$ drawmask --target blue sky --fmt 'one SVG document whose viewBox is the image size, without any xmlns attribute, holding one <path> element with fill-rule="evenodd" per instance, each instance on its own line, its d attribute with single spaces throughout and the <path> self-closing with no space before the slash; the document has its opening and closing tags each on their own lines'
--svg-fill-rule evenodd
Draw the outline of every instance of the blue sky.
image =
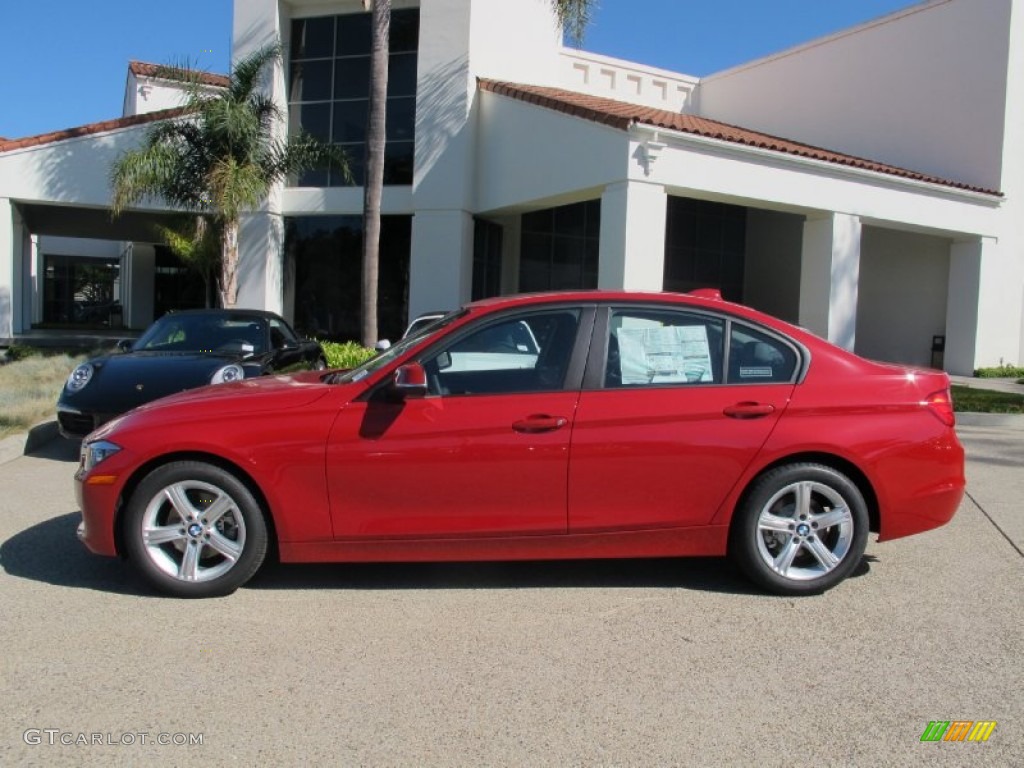
<svg viewBox="0 0 1024 768">
<path fill-rule="evenodd" d="M 5 40 L 0 49 L 0 136 L 12 139 L 120 116 L 128 60 L 134 59 L 162 64 L 189 61 L 208 71 L 227 72 L 230 54 L 232 0 L 176 0 L 160 4 L 136 0 L 35 0 L 31 2 L 7 2 L 3 11 Z M 601 0 L 582 48 L 588 50 L 700 77 L 915 4 L 917 0 Z"/>
</svg>

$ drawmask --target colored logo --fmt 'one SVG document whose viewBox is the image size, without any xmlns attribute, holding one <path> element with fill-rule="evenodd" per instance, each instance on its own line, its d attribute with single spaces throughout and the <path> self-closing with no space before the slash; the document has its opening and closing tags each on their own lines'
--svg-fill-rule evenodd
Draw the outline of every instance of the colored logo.
<svg viewBox="0 0 1024 768">
<path fill-rule="evenodd" d="M 996 725 L 996 721 L 930 721 L 920 738 L 920 742 L 957 741 L 983 742 L 988 740 Z"/>
</svg>

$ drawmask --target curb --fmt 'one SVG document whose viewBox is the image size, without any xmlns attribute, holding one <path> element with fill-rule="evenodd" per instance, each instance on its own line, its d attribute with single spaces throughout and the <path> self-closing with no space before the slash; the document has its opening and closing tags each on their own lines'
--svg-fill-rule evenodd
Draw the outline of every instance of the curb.
<svg viewBox="0 0 1024 768">
<path fill-rule="evenodd" d="M 40 423 L 32 427 L 25 433 L 16 434 L 0 440 L 0 464 L 8 462 L 37 450 L 44 445 L 59 437 L 58 425 L 55 420 Z"/>
<path fill-rule="evenodd" d="M 1000 414 L 990 413 L 956 412 L 956 426 L 997 427 L 1024 431 L 1024 414 Z"/>
</svg>

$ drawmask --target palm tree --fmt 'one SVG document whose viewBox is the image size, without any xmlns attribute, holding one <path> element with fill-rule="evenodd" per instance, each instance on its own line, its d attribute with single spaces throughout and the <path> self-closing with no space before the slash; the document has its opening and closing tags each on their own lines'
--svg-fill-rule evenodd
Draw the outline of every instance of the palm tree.
<svg viewBox="0 0 1024 768">
<path fill-rule="evenodd" d="M 383 186 L 386 134 L 385 122 L 389 57 L 389 37 L 391 10 L 391 0 L 373 0 L 371 35 L 370 81 L 366 143 L 366 177 L 364 181 L 364 210 L 362 260 L 362 289 L 361 296 L 362 342 L 368 347 L 376 343 L 378 335 L 377 319 L 378 309 L 379 244 L 381 224 L 381 201 Z"/>
<path fill-rule="evenodd" d="M 385 119 L 388 70 L 388 51 L 391 8 L 391 0 L 363 0 L 364 9 L 372 5 L 372 36 L 370 74 L 369 113 L 366 137 L 366 176 L 364 184 L 362 275 L 362 340 L 364 345 L 371 346 L 377 341 L 377 317 L 379 260 L 380 204 L 382 194 L 386 130 Z M 580 43 L 597 0 L 549 0 L 559 24 L 575 44 Z"/>
<path fill-rule="evenodd" d="M 122 154 L 112 167 L 113 211 L 116 215 L 150 194 L 177 208 L 211 216 L 220 236 L 221 254 L 218 290 L 222 307 L 233 307 L 237 299 L 238 271 L 238 231 L 241 214 L 260 206 L 276 183 L 301 170 L 324 164 L 335 165 L 348 175 L 348 166 L 343 151 L 303 135 L 279 138 L 276 132 L 281 113 L 276 104 L 258 89 L 264 68 L 281 57 L 281 45 L 276 43 L 258 49 L 235 64 L 227 88 L 212 90 L 202 83 L 199 72 L 185 67 L 167 67 L 163 76 L 185 82 L 186 96 L 182 117 L 158 122 L 148 131 L 141 147 Z"/>
</svg>

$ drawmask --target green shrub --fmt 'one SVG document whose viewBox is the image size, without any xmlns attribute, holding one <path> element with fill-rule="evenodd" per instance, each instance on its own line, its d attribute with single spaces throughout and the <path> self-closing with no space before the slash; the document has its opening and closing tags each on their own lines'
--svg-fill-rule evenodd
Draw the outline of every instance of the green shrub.
<svg viewBox="0 0 1024 768">
<path fill-rule="evenodd" d="M 375 350 L 367 348 L 356 342 L 350 341 L 345 343 L 329 342 L 322 342 L 321 344 L 327 356 L 327 363 L 329 368 L 354 368 L 371 358 L 376 354 Z"/>
<path fill-rule="evenodd" d="M 6 353 L 7 359 L 12 362 L 24 359 L 38 353 L 38 350 L 31 347 L 18 344 L 13 344 L 7 349 Z"/>
<path fill-rule="evenodd" d="M 975 377 L 982 378 L 1001 378 L 1024 377 L 1024 367 L 1009 365 L 1001 365 L 999 366 L 975 369 L 974 373 Z"/>
<path fill-rule="evenodd" d="M 1024 395 L 958 386 L 951 386 L 955 412 L 971 412 L 1017 414 L 1024 413 Z"/>
</svg>

